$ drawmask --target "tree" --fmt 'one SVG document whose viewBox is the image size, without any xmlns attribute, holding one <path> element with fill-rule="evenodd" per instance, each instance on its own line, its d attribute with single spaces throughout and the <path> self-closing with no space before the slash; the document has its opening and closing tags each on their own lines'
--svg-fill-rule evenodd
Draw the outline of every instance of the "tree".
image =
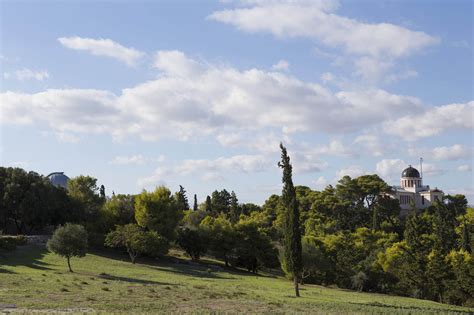
<svg viewBox="0 0 474 315">
<path fill-rule="evenodd" d="M 179 190 L 176 194 L 176 200 L 180 210 L 187 210 L 189 209 L 189 205 L 185 190 L 183 186 L 181 185 L 179 185 Z"/>
<path fill-rule="evenodd" d="M 100 230 L 96 223 L 99 223 L 100 210 L 104 201 L 100 196 L 99 192 L 99 188 L 97 185 L 97 179 L 89 176 L 81 176 L 83 175 L 70 179 L 68 183 L 68 194 L 72 201 L 75 207 L 79 209 L 81 213 L 80 218 L 80 222 L 84 222 L 85 226 L 88 231 L 95 230 Z"/>
<path fill-rule="evenodd" d="M 132 264 L 135 264 L 137 257 L 144 254 L 154 257 L 166 254 L 169 247 L 168 242 L 155 231 L 146 231 L 135 224 L 129 224 L 125 225 L 118 225 L 115 230 L 107 234 L 105 241 L 106 246 L 117 248 L 125 248 L 130 257 Z"/>
<path fill-rule="evenodd" d="M 200 224 L 200 229 L 204 231 L 208 236 L 209 246 L 209 250 L 213 256 L 224 261 L 226 266 L 228 266 L 232 257 L 232 254 L 239 240 L 239 237 L 237 233 L 233 228 L 231 222 L 222 215 L 217 217 L 208 216 L 203 219 Z"/>
<path fill-rule="evenodd" d="M 58 255 L 67 259 L 68 267 L 70 272 L 74 272 L 73 271 L 70 264 L 70 259 L 73 257 L 84 257 L 87 252 L 87 233 L 83 226 L 69 223 L 56 229 L 52 236 L 52 238 L 48 241 L 47 246 L 50 251 Z"/>
<path fill-rule="evenodd" d="M 114 228 L 117 225 L 125 225 L 131 223 L 135 223 L 134 195 L 129 195 L 119 194 L 117 195 L 113 195 L 110 199 L 109 198 L 101 209 L 104 229 L 107 232 Z"/>
<path fill-rule="evenodd" d="M 105 199 L 106 197 L 105 190 L 105 186 L 103 185 L 100 186 L 99 194 L 102 199 Z"/>
<path fill-rule="evenodd" d="M 212 205 L 211 198 L 209 195 L 206 197 L 205 206 L 205 210 L 206 212 L 211 213 L 212 211 Z"/>
<path fill-rule="evenodd" d="M 194 194 L 194 199 L 193 210 L 196 211 L 198 210 L 198 207 L 197 196 L 198 195 Z"/>
<path fill-rule="evenodd" d="M 282 183 L 283 182 L 282 198 L 285 206 L 286 214 L 284 230 L 284 255 L 286 271 L 292 274 L 296 296 L 299 297 L 299 283 L 302 266 L 302 255 L 301 234 L 299 218 L 299 210 L 297 201 L 295 188 L 292 179 L 292 166 L 290 163 L 290 157 L 288 156 L 286 148 L 280 142 L 281 154 L 281 160 L 277 165 L 283 169 Z"/>
<path fill-rule="evenodd" d="M 240 214 L 240 210 L 237 197 L 234 191 L 231 192 L 230 205 L 230 211 L 229 215 L 230 221 L 234 223 L 238 221 Z"/>
<path fill-rule="evenodd" d="M 470 234 L 469 230 L 469 226 L 467 222 L 464 222 L 462 230 L 462 234 L 461 243 L 460 245 L 461 249 L 469 253 L 472 253 L 471 244 Z"/>
<path fill-rule="evenodd" d="M 196 229 L 182 228 L 178 233 L 177 244 L 189 255 L 193 261 L 199 261 L 200 257 L 205 253 L 207 249 L 207 245 L 208 241 L 207 241 L 205 233 L 200 229 Z"/>
<path fill-rule="evenodd" d="M 135 218 L 139 226 L 143 227 L 156 232 L 167 239 L 172 240 L 175 235 L 175 230 L 183 215 L 183 211 L 179 207 L 177 202 L 171 194 L 170 190 L 163 186 L 161 186 L 156 188 L 154 192 L 148 192 L 145 190 L 140 194 L 135 197 Z"/>
</svg>

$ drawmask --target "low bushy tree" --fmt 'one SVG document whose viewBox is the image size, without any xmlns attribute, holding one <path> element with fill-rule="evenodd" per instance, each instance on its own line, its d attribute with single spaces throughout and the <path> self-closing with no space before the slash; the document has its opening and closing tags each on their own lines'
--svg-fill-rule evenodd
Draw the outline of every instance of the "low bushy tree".
<svg viewBox="0 0 474 315">
<path fill-rule="evenodd" d="M 154 257 L 164 255 L 168 252 L 169 246 L 167 240 L 162 237 L 155 231 L 147 231 L 135 224 L 129 224 L 121 226 L 117 226 L 115 230 L 106 235 L 105 246 L 116 248 L 124 248 L 129 255 L 132 263 L 135 264 L 137 257 L 144 254 Z"/>
<path fill-rule="evenodd" d="M 74 272 L 71 267 L 70 260 L 73 257 L 84 257 L 87 252 L 87 233 L 83 226 L 75 224 L 69 224 L 69 223 L 56 229 L 52 236 L 52 238 L 48 241 L 47 246 L 50 251 L 58 255 L 67 259 L 68 267 L 70 272 Z"/>
<path fill-rule="evenodd" d="M 177 243 L 191 258 L 194 261 L 199 261 L 200 257 L 206 253 L 208 242 L 207 238 L 203 230 L 195 229 L 183 228 L 178 231 Z"/>
</svg>

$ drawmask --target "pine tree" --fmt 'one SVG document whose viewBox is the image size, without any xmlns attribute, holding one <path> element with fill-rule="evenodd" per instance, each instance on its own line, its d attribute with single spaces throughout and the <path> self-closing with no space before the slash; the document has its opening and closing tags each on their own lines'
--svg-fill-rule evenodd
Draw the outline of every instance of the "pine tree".
<svg viewBox="0 0 474 315">
<path fill-rule="evenodd" d="M 284 236 L 284 260 L 286 270 L 292 273 L 296 297 L 299 297 L 299 283 L 302 267 L 302 251 L 298 204 L 296 197 L 296 191 L 292 181 L 292 166 L 290 163 L 290 157 L 288 156 L 286 148 L 280 142 L 281 154 L 281 160 L 277 165 L 283 169 L 282 183 L 283 182 L 282 198 L 286 209 L 285 215 Z"/>
<path fill-rule="evenodd" d="M 180 207 L 180 210 L 185 210 L 189 209 L 189 205 L 185 190 L 183 186 L 181 185 L 179 185 L 180 189 L 178 193 L 177 194 L 177 200 Z"/>
<path fill-rule="evenodd" d="M 234 223 L 238 221 L 240 214 L 239 206 L 237 197 L 234 191 L 231 192 L 230 203 L 230 221 Z"/>
<path fill-rule="evenodd" d="M 193 210 L 196 211 L 198 210 L 197 196 L 198 195 L 194 194 L 194 199 Z"/>
</svg>

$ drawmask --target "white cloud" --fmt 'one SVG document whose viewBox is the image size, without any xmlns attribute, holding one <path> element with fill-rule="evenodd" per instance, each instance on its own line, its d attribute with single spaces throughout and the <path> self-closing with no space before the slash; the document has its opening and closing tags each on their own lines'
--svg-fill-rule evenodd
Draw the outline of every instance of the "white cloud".
<svg viewBox="0 0 474 315">
<path fill-rule="evenodd" d="M 56 132 L 55 134 L 59 141 L 67 143 L 78 143 L 80 140 L 81 139 L 77 136 L 73 134 L 65 132 Z"/>
<path fill-rule="evenodd" d="M 324 83 L 332 82 L 336 79 L 335 78 L 333 74 L 329 72 L 326 72 L 321 75 L 321 79 L 323 82 Z"/>
<path fill-rule="evenodd" d="M 471 172 L 472 170 L 472 166 L 467 164 L 463 164 L 465 165 L 461 165 L 457 167 L 457 171 L 462 172 Z"/>
<path fill-rule="evenodd" d="M 168 179 L 178 176 L 186 176 L 198 174 L 202 180 L 208 181 L 213 180 L 223 180 L 224 178 L 222 174 L 230 172 L 243 173 L 249 173 L 262 172 L 268 170 L 272 165 L 267 158 L 262 155 L 236 155 L 229 157 L 221 157 L 214 159 L 191 159 L 183 160 L 176 164 L 157 168 L 154 173 L 150 176 L 139 179 L 138 184 L 142 186 L 147 186 L 154 183 L 163 182 Z"/>
<path fill-rule="evenodd" d="M 151 162 L 162 162 L 165 160 L 165 156 L 161 154 L 158 158 L 154 158 L 144 157 L 144 156 L 140 154 L 135 154 L 137 155 L 125 156 L 118 156 L 114 157 L 114 159 L 109 162 L 110 164 L 119 165 L 142 165 L 147 164 Z"/>
<path fill-rule="evenodd" d="M 403 170 L 408 167 L 408 164 L 404 161 L 400 159 L 383 159 L 376 164 L 376 173 L 386 180 L 390 180 L 389 181 L 400 178 L 400 175 Z"/>
<path fill-rule="evenodd" d="M 365 174 L 366 173 L 362 168 L 362 167 L 357 165 L 353 165 L 346 168 L 341 169 L 336 172 L 336 178 L 339 179 L 347 175 L 348 176 L 349 176 L 352 178 L 358 177 Z"/>
<path fill-rule="evenodd" d="M 61 37 L 57 39 L 63 46 L 70 49 L 86 51 L 97 56 L 106 56 L 120 61 L 125 63 L 129 66 L 134 66 L 146 54 L 133 48 L 128 48 L 110 39 L 101 39 L 83 38 L 75 36 L 76 37 Z"/>
<path fill-rule="evenodd" d="M 332 155 L 339 156 L 352 157 L 356 157 L 358 154 L 350 147 L 352 146 L 345 145 L 341 142 L 337 140 L 332 140 L 329 144 L 320 146 L 312 150 L 313 154 L 318 155 Z"/>
<path fill-rule="evenodd" d="M 280 60 L 280 61 L 272 66 L 273 71 L 274 70 L 281 71 L 288 71 L 290 65 L 288 61 L 284 60 Z"/>
<path fill-rule="evenodd" d="M 107 133 L 119 140 L 128 135 L 137 135 L 145 140 L 157 140 L 164 137 L 186 140 L 192 137 L 223 135 L 217 140 L 226 145 L 238 142 L 239 135 L 258 139 L 252 143 L 254 147 L 266 147 L 268 151 L 274 152 L 280 141 L 293 132 L 302 131 L 341 133 L 363 130 L 403 114 L 414 116 L 424 110 L 421 101 L 414 97 L 392 94 L 380 89 L 341 91 L 335 94 L 316 83 L 303 81 L 287 74 L 256 69 L 243 70 L 196 61 L 179 52 L 158 52 L 156 66 L 163 72 L 158 78 L 124 90 L 118 95 L 108 91 L 87 89 L 50 89 L 43 92 L 30 94 L 6 91 L 0 94 L 1 121 L 5 124 L 47 124 L 53 131 L 75 133 Z M 224 134 L 235 134 L 234 139 L 226 139 Z"/>
<path fill-rule="evenodd" d="M 42 81 L 49 78 L 50 77 L 49 73 L 45 70 L 41 70 L 37 71 L 26 68 L 22 68 L 22 69 L 12 72 L 4 72 L 3 76 L 4 76 L 5 79 L 15 79 L 21 81 L 31 80 L 35 80 Z"/>
<path fill-rule="evenodd" d="M 418 76 L 418 72 L 414 70 L 407 70 L 400 73 L 396 73 L 388 75 L 385 79 L 386 84 L 387 83 L 391 83 L 398 82 L 398 81 L 410 78 L 413 78 Z"/>
<path fill-rule="evenodd" d="M 411 156 L 422 157 L 428 157 L 435 160 L 450 160 L 469 159 L 472 157 L 472 153 L 473 149 L 463 145 L 455 144 L 451 146 L 443 146 L 432 148 L 433 149 L 415 147 L 409 148 L 409 153 Z"/>
<path fill-rule="evenodd" d="M 317 189 L 323 189 L 327 186 L 328 182 L 326 178 L 322 176 L 321 176 L 312 182 L 314 183 Z"/>
<path fill-rule="evenodd" d="M 383 156 L 386 152 L 390 150 L 390 144 L 382 141 L 378 136 L 370 134 L 365 134 L 356 137 L 352 143 L 364 147 L 364 153 L 368 153 L 371 155 L 378 157 Z"/>
<path fill-rule="evenodd" d="M 330 47 L 342 47 L 348 54 L 365 55 L 375 57 L 400 57 L 409 55 L 428 46 L 438 43 L 439 39 L 422 32 L 409 30 L 403 27 L 388 23 L 367 23 L 341 16 L 334 13 L 339 5 L 333 1 L 328 2 L 312 1 L 243 1 L 248 6 L 216 11 L 207 18 L 232 25 L 240 30 L 252 33 L 262 32 L 270 33 L 279 38 L 285 38 L 300 37 L 313 39 Z"/>
<path fill-rule="evenodd" d="M 387 133 L 397 135 L 406 140 L 416 140 L 420 138 L 433 136 L 449 130 L 474 129 L 474 101 L 471 101 L 463 104 L 451 104 L 429 108 L 419 115 L 407 115 L 398 119 L 386 122 L 384 128 Z"/>
</svg>

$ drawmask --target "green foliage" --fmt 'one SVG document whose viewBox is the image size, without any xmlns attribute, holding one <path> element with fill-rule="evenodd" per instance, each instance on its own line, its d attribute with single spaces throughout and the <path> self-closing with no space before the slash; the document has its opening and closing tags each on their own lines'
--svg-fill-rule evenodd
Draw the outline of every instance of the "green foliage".
<svg viewBox="0 0 474 315">
<path fill-rule="evenodd" d="M 107 234 L 105 241 L 106 246 L 117 248 L 125 248 L 130 257 L 132 263 L 135 264 L 137 257 L 145 254 L 152 257 L 156 257 L 164 255 L 167 253 L 169 248 L 168 241 L 162 237 L 155 231 L 146 231 L 137 225 L 135 224 L 121 225 L 123 226 L 118 225 L 115 230 Z"/>
<path fill-rule="evenodd" d="M 213 256 L 224 261 L 226 266 L 228 266 L 233 255 L 236 246 L 239 241 L 239 236 L 232 226 L 231 222 L 223 216 L 219 216 L 216 218 L 210 216 L 206 216 L 200 223 L 200 229 L 206 233 L 208 237 L 208 249 Z"/>
<path fill-rule="evenodd" d="M 52 236 L 52 238 L 48 241 L 47 246 L 50 251 L 62 257 L 67 258 L 68 265 L 70 273 L 72 271 L 70 264 L 70 258 L 75 257 L 84 257 L 87 252 L 87 246 L 88 242 L 87 237 L 87 233 L 83 226 L 69 223 L 56 229 Z"/>
<path fill-rule="evenodd" d="M 155 231 L 162 236 L 170 240 L 174 239 L 176 228 L 183 216 L 183 211 L 179 207 L 175 199 L 171 195 L 170 190 L 163 186 L 161 186 L 156 188 L 154 192 L 148 192 L 144 190 L 141 194 L 137 195 L 135 199 L 135 218 L 138 225 L 145 228 Z"/>
<path fill-rule="evenodd" d="M 79 222 L 83 222 L 87 230 L 91 232 L 96 232 L 101 230 L 100 211 L 105 200 L 104 198 L 101 198 L 97 184 L 97 179 L 89 176 L 81 176 L 83 175 L 73 178 L 68 181 L 68 194 L 72 201 L 75 208 L 79 210 L 80 213 Z"/>
<path fill-rule="evenodd" d="M 194 200 L 193 209 L 194 211 L 198 211 L 198 207 L 197 196 L 198 195 L 194 194 Z"/>
<path fill-rule="evenodd" d="M 178 235 L 177 242 L 180 247 L 190 256 L 193 261 L 199 261 L 200 257 L 206 253 L 207 249 L 208 242 L 206 233 L 200 229 L 194 229 L 184 228 L 178 231 Z"/>
<path fill-rule="evenodd" d="M 106 201 L 101 210 L 101 215 L 104 225 L 104 231 L 108 232 L 113 229 L 117 225 L 125 225 L 129 223 L 135 223 L 134 196 L 130 195 L 117 194 L 119 195 L 114 195 Z"/>
<path fill-rule="evenodd" d="M 6 168 L 0 167 L 0 230 L 7 231 L 14 231 L 17 233 L 31 233 L 36 231 L 40 231 L 48 225 L 60 224 L 74 219 L 70 202 L 64 189 L 53 186 L 48 179 L 34 172 L 27 172 L 19 168 Z"/>
</svg>

